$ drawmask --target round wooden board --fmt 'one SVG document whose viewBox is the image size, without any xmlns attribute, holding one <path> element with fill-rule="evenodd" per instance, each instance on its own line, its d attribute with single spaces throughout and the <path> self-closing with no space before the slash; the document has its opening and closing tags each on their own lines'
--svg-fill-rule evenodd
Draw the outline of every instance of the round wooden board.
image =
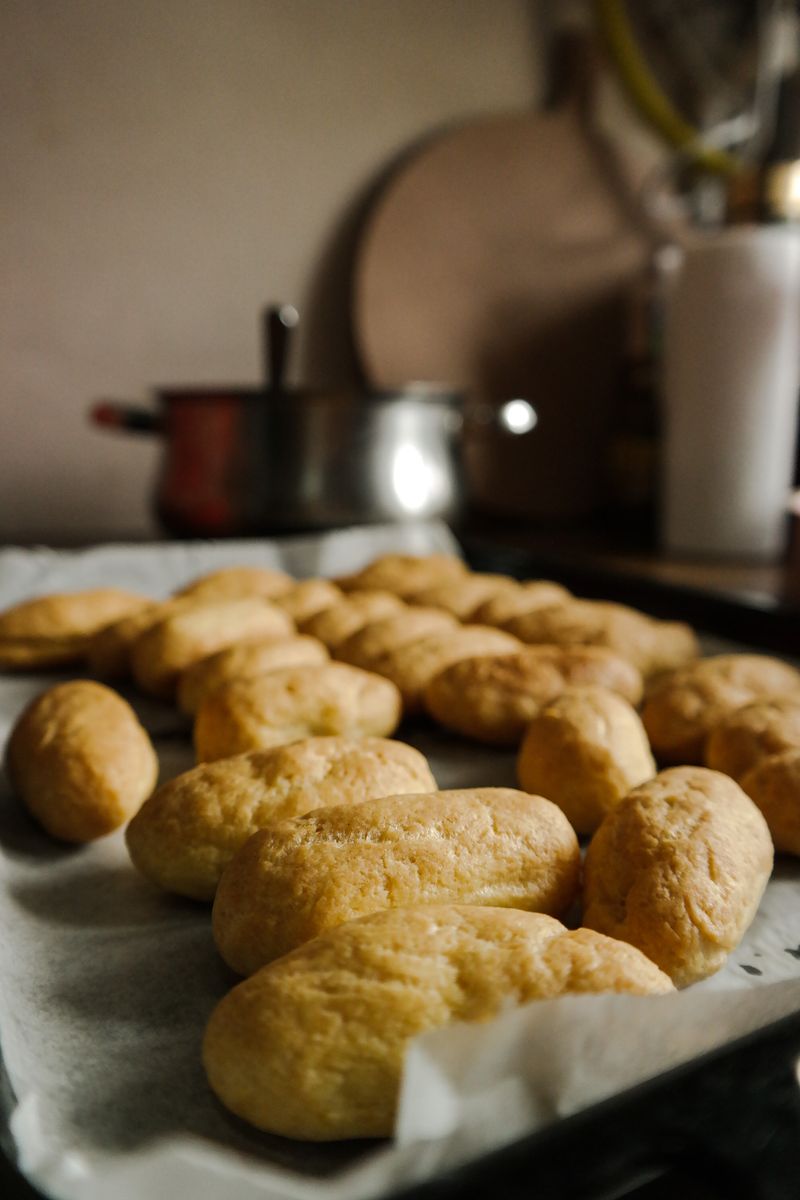
<svg viewBox="0 0 800 1200">
<path fill-rule="evenodd" d="M 394 387 L 415 379 L 453 384 L 495 401 L 520 395 L 532 400 L 540 419 L 534 435 L 513 441 L 487 431 L 472 446 L 476 491 L 485 493 L 486 506 L 541 515 L 579 513 L 592 507 L 598 495 L 598 450 L 623 352 L 625 294 L 646 262 L 649 244 L 609 163 L 607 149 L 587 133 L 577 106 L 569 105 L 551 112 L 494 116 L 464 124 L 427 142 L 393 174 L 367 220 L 355 265 L 353 326 L 357 348 L 367 380 L 376 387 Z"/>
</svg>

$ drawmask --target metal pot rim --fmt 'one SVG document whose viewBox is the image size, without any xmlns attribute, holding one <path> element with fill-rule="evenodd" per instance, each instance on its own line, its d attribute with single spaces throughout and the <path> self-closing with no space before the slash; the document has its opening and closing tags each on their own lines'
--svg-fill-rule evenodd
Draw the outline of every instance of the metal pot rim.
<svg viewBox="0 0 800 1200">
<path fill-rule="evenodd" d="M 264 388 L 202 384 L 197 386 L 157 387 L 153 389 L 158 401 L 168 405 L 173 402 L 190 403 L 208 403 L 228 399 L 232 399 L 245 403 L 289 404 L 297 402 L 348 405 L 366 402 L 388 404 L 413 401 L 435 404 L 460 405 L 467 399 L 464 392 L 445 385 L 411 385 L 405 388 L 355 391 L 291 388 L 276 394 Z"/>
</svg>

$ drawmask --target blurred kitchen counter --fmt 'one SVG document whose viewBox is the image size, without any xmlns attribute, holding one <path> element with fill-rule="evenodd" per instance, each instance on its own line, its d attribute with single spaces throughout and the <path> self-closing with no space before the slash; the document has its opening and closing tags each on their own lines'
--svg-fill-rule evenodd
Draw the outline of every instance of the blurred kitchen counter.
<svg viewBox="0 0 800 1200">
<path fill-rule="evenodd" d="M 708 632 L 785 653 L 800 654 L 800 540 L 796 536 L 786 563 L 769 564 L 670 556 L 646 544 L 645 538 L 630 536 L 602 522 L 574 527 L 540 527 L 484 516 L 472 516 L 455 530 L 471 563 L 475 569 L 505 571 L 520 577 L 554 577 L 580 595 L 616 600 L 638 606 L 658 616 L 686 620 Z"/>
</svg>

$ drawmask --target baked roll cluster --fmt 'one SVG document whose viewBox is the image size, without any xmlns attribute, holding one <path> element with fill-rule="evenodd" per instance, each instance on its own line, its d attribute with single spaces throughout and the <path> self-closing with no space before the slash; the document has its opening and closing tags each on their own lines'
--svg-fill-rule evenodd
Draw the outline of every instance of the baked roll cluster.
<svg viewBox="0 0 800 1200">
<path fill-rule="evenodd" d="M 162 601 L 108 589 L 31 600 L 0 615 L 0 665 L 20 669 L 81 664 L 102 680 L 132 680 L 142 691 L 177 706 L 192 722 L 198 766 L 157 786 L 157 754 L 128 703 L 105 683 L 82 679 L 49 688 L 20 715 L 6 749 L 7 771 L 20 798 L 47 832 L 65 841 L 89 841 L 124 826 L 131 863 L 152 886 L 208 904 L 219 954 L 244 980 L 217 1005 L 206 1030 L 202 1055 L 211 1088 L 230 1110 L 263 1130 L 303 1139 L 385 1136 L 392 1130 L 406 1045 L 416 1034 L 456 1021 L 487 1021 L 508 1004 L 578 992 L 665 993 L 718 971 L 751 924 L 772 869 L 773 847 L 800 854 L 800 673 L 779 660 L 745 654 L 699 659 L 695 636 L 686 624 L 656 620 L 620 604 L 576 599 L 558 583 L 470 572 L 454 557 L 391 554 L 346 577 L 297 581 L 282 571 L 237 566 L 211 572 Z M 519 788 L 440 789 L 423 754 L 391 736 L 408 719 L 433 721 L 447 735 L 515 752 Z M 590 839 L 583 869 L 578 838 Z"/>
<path fill-rule="evenodd" d="M 777 851 L 800 855 L 800 672 L 783 661 L 764 655 L 738 654 L 704 658 L 664 678 L 648 698 L 642 716 L 656 755 L 664 762 L 702 763 L 735 779 L 765 815 Z"/>
</svg>

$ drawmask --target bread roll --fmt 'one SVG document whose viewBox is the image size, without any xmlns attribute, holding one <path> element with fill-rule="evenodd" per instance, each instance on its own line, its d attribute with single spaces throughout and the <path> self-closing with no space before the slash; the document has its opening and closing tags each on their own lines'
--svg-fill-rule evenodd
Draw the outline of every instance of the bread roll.
<svg viewBox="0 0 800 1200">
<path fill-rule="evenodd" d="M 314 737 L 272 750 L 254 752 L 203 764 L 167 782 L 148 799 L 127 828 L 126 839 L 133 864 L 157 886 L 199 900 L 212 901 L 221 872 L 238 848 L 255 832 L 274 821 L 297 817 L 314 809 L 331 805 L 354 804 L 390 793 L 427 791 L 437 786 L 423 754 L 404 743 L 379 738 Z"/>
<path fill-rule="evenodd" d="M 87 669 L 92 674 L 107 680 L 128 678 L 130 674 L 130 657 L 132 648 L 139 637 L 173 612 L 189 605 L 184 601 L 173 600 L 164 602 L 152 602 L 123 617 L 114 621 L 97 631 L 88 641 L 85 656 Z"/>
<path fill-rule="evenodd" d="M 52 836 L 68 842 L 83 843 L 102 837 L 126 822 L 137 810 L 155 786 L 158 770 L 157 758 L 148 736 L 128 704 L 115 692 L 99 683 L 82 680 L 61 684 L 43 693 L 26 708 L 13 727 L 6 751 L 6 767 L 13 787 L 38 823 Z"/>
<path fill-rule="evenodd" d="M 268 599 L 275 598 L 289 591 L 294 586 L 295 580 L 283 570 L 246 565 L 219 568 L 189 582 L 176 592 L 176 596 L 215 601 L 257 596 Z"/>
<path fill-rule="evenodd" d="M 145 608 L 153 602 L 148 598 L 115 588 L 108 587 L 69 593 L 46 595 L 19 603 L 0 613 L 0 669 L 23 670 L 40 670 L 79 662 L 84 656 L 91 638 L 106 625 L 124 616 Z"/>
<path fill-rule="evenodd" d="M 402 612 L 406 606 L 400 598 L 387 591 L 353 591 L 343 599 L 309 618 L 302 626 L 304 632 L 319 639 L 331 651 L 367 624 Z"/>
<path fill-rule="evenodd" d="M 568 590 L 555 582 L 544 580 L 531 580 L 519 584 L 516 589 L 503 591 L 479 605 L 470 618 L 476 623 L 504 627 L 507 622 L 515 617 L 539 608 L 561 603 L 573 598 Z"/>
<path fill-rule="evenodd" d="M 188 610 L 218 602 L 201 590 L 196 594 L 192 592 L 172 597 L 165 601 L 154 602 L 102 628 L 89 641 L 86 652 L 87 667 L 91 673 L 105 680 L 129 678 L 131 674 L 131 655 L 134 645 L 143 635 L 169 616 Z"/>
<path fill-rule="evenodd" d="M 426 588 L 414 593 L 408 598 L 410 603 L 435 608 L 442 608 L 463 622 L 469 621 L 477 608 L 491 598 L 515 593 L 520 585 L 510 576 L 493 574 L 473 573 L 452 582 L 441 583 L 433 587 Z"/>
<path fill-rule="evenodd" d="M 755 803 L 765 817 L 776 850 L 800 856 L 800 749 L 795 749 L 760 759 L 754 767 L 745 774 L 741 782 L 743 789 Z"/>
<path fill-rule="evenodd" d="M 268 601 L 253 597 L 193 605 L 167 616 L 141 635 L 133 645 L 130 658 L 133 675 L 138 686 L 147 693 L 166 699 L 174 698 L 180 675 L 194 663 L 210 654 L 242 641 L 257 637 L 289 636 L 294 630 L 293 623 L 285 613 Z"/>
<path fill-rule="evenodd" d="M 595 645 L 607 647 L 634 664 L 646 678 L 697 657 L 698 649 L 696 638 L 689 627 L 677 622 L 659 622 L 636 610 L 616 603 L 602 601 L 570 600 L 565 602 L 535 609 L 510 620 L 503 626 L 522 641 L 529 644 L 550 643 L 562 645 Z"/>
<path fill-rule="evenodd" d="M 584 925 L 635 945 L 682 987 L 717 972 L 741 940 L 754 917 L 772 869 L 773 849 L 767 824 L 756 806 L 733 780 L 717 772 L 694 766 L 668 769 L 635 790 L 608 813 L 591 842 L 585 860 Z"/>
<path fill-rule="evenodd" d="M 294 666 L 321 664 L 329 660 L 328 650 L 316 638 L 300 635 L 249 639 L 200 659 L 180 675 L 177 691 L 177 699 L 181 711 L 194 716 L 204 699 L 219 687 L 239 679 L 250 678 L 273 670 Z"/>
<path fill-rule="evenodd" d="M 388 737 L 397 728 L 401 714 L 401 700 L 397 687 L 381 677 L 340 663 L 328 663 L 317 666 L 285 668 L 252 678 L 233 682 L 216 690 L 201 703 L 195 721 L 194 738 L 198 761 L 209 761 L 255 750 L 268 748 L 312 736 L 328 735 Z"/>
<path fill-rule="evenodd" d="M 771 696 L 800 694 L 800 672 L 782 661 L 768 656 L 748 654 L 727 654 L 702 659 L 675 672 L 659 683 L 647 697 L 642 716 L 653 750 L 661 762 L 693 764 L 702 762 L 706 739 L 711 730 L 733 711 L 755 700 Z"/>
<path fill-rule="evenodd" d="M 578 834 L 593 833 L 608 812 L 630 791 L 655 775 L 656 768 L 642 723 L 632 706 L 621 697 L 603 687 L 569 687 L 541 709 L 529 725 L 520 749 L 517 765 L 518 780 L 523 789 L 546 796 L 560 807 Z"/>
<path fill-rule="evenodd" d="M 563 814 L 550 801 L 509 789 L 485 788 L 390 796 L 357 805 L 323 808 L 295 820 L 273 824 L 251 837 L 223 871 L 213 909 L 213 932 L 220 954 L 233 969 L 245 975 L 332 927 L 379 909 L 410 904 L 467 903 L 519 908 L 556 914 L 564 912 L 574 900 L 579 883 L 580 859 L 577 838 Z"/>
<path fill-rule="evenodd" d="M 409 607 L 395 616 L 381 619 L 369 623 L 337 645 L 333 655 L 339 660 L 364 669 L 371 669 L 372 665 L 390 651 L 437 632 L 458 629 L 458 621 L 445 610 Z"/>
<path fill-rule="evenodd" d="M 315 615 L 340 602 L 344 598 L 341 591 L 331 580 L 312 578 L 294 584 L 291 589 L 277 597 L 275 602 L 298 626 L 302 625 Z"/>
<path fill-rule="evenodd" d="M 406 715 L 414 715 L 423 711 L 423 697 L 430 680 L 448 665 L 459 660 L 485 654 L 512 652 L 520 648 L 520 643 L 511 635 L 495 628 L 466 625 L 434 634 L 397 647 L 376 658 L 372 663 L 371 669 L 389 679 L 399 688 L 403 702 L 403 710 Z"/>
<path fill-rule="evenodd" d="M 518 746 L 527 726 L 543 705 L 558 696 L 567 686 L 597 684 L 616 692 L 633 704 L 638 704 L 642 694 L 642 677 L 633 664 L 602 647 L 567 647 L 541 645 L 525 647 L 514 653 L 487 655 L 459 660 L 433 676 L 426 687 L 423 700 L 426 710 L 441 725 L 467 737 L 491 744 Z"/>
<path fill-rule="evenodd" d="M 233 1113 L 263 1130 L 288 1137 L 319 1140 L 389 1136 L 393 1128 L 404 1057 L 409 1040 L 423 1032 L 457 1022 L 487 1021 L 508 1007 L 570 993 L 625 992 L 643 995 L 671 991 L 670 980 L 634 948 L 583 929 L 569 933 L 558 921 L 542 914 L 487 907 L 434 906 L 386 910 L 334 929 L 255 974 L 228 993 L 213 1012 L 204 1037 L 203 1060 L 212 1090 Z"/>
<path fill-rule="evenodd" d="M 466 564 L 454 556 L 439 554 L 423 556 L 390 553 L 379 557 L 359 571 L 336 580 L 343 591 L 370 589 L 386 590 L 404 598 L 427 587 L 431 587 L 465 576 L 468 572 Z"/>
<path fill-rule="evenodd" d="M 707 766 L 724 773 L 741 782 L 743 777 L 764 758 L 790 749 L 800 749 L 800 692 L 795 698 L 780 696 L 753 702 L 734 711 L 713 728 L 706 743 L 705 760 Z"/>
</svg>

